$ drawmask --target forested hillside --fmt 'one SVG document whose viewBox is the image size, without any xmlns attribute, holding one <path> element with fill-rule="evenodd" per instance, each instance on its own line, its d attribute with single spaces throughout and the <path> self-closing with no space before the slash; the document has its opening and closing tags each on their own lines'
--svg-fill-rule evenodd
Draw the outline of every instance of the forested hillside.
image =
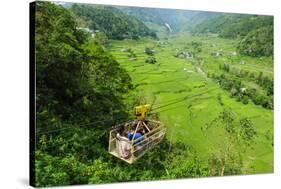
<svg viewBox="0 0 281 189">
<path fill-rule="evenodd" d="M 41 186 L 61 184 L 86 183 L 84 174 L 89 174 L 85 168 L 86 163 L 91 163 L 96 158 L 101 156 L 99 149 L 104 150 L 96 141 L 105 142 L 106 128 L 113 124 L 112 118 L 122 115 L 126 117 L 121 99 L 123 93 L 127 92 L 131 87 L 129 75 L 122 69 L 114 58 L 103 50 L 99 44 L 94 41 L 90 40 L 88 36 L 80 30 L 75 29 L 77 26 L 69 11 L 59 6 L 45 2 L 37 2 L 36 7 L 36 77 L 36 117 L 37 121 L 36 134 L 36 185 Z M 80 169 L 82 169 L 81 178 L 76 178 Z M 107 123 L 101 120 L 107 119 Z"/>
<path fill-rule="evenodd" d="M 214 33 L 219 35 L 219 37 L 237 39 L 241 40 L 237 50 L 242 54 L 253 56 L 268 56 L 272 55 L 273 51 L 273 18 L 269 16 L 248 15 L 236 14 L 220 14 L 210 19 L 207 19 L 202 22 L 191 29 L 192 33 Z"/>
<path fill-rule="evenodd" d="M 155 33 L 150 30 L 147 26 L 136 18 L 131 16 L 129 16 L 118 9 L 114 7 L 97 5 L 94 6 L 90 5 L 83 5 L 73 4 L 71 10 L 78 18 L 85 20 L 88 24 L 90 29 L 94 30 L 98 30 L 105 33 L 108 38 L 115 39 L 120 39 L 131 38 L 136 39 L 142 36 L 146 36 L 157 37 Z"/>
<path fill-rule="evenodd" d="M 59 120 L 73 121 L 72 123 L 83 121 L 88 121 L 95 120 L 103 116 L 110 109 L 121 109 L 120 95 L 126 92 L 131 87 L 129 75 L 122 69 L 114 58 L 103 50 L 99 44 L 93 40 L 90 40 L 89 36 L 82 31 L 76 29 L 76 24 L 71 15 L 67 10 L 48 3 L 38 3 L 36 8 L 36 45 L 37 85 L 37 108 L 39 119 L 42 111 L 44 117 L 47 116 L 57 115 Z M 80 116 L 80 121 L 75 118 Z M 110 103 L 107 99 L 110 98 Z"/>
<path fill-rule="evenodd" d="M 262 27 L 255 30 L 253 30 L 246 35 L 240 42 L 237 47 L 238 50 L 241 54 L 253 56 L 273 56 L 273 26 L 271 25 L 267 25 L 269 26 Z"/>
</svg>

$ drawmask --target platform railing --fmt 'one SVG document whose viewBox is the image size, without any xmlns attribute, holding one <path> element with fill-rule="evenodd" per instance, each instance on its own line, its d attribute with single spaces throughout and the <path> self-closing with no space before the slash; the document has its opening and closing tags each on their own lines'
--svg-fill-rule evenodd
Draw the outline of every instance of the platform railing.
<svg viewBox="0 0 281 189">
<path fill-rule="evenodd" d="M 109 144 L 108 149 L 110 153 L 119 158 L 129 163 L 132 163 L 137 159 L 144 155 L 147 151 L 160 142 L 161 142 L 166 132 L 166 129 L 161 122 L 152 120 L 148 120 L 148 125 L 152 127 L 152 130 L 141 137 L 135 140 L 129 140 L 128 138 L 128 143 L 131 147 L 131 153 L 129 158 L 127 159 L 121 158 L 119 155 L 117 147 L 118 143 L 117 135 L 118 131 L 118 129 L 117 128 L 110 131 L 109 138 Z"/>
</svg>

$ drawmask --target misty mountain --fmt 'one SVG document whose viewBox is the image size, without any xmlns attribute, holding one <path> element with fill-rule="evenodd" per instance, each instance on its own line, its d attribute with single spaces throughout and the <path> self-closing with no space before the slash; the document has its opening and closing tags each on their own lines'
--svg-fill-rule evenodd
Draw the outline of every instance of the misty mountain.
<svg viewBox="0 0 281 189">
<path fill-rule="evenodd" d="M 185 10 L 167 9 L 153 8 L 149 8 L 129 7 L 119 7 L 120 10 L 129 15 L 135 16 L 136 17 L 140 20 L 144 22 L 149 22 L 160 25 L 161 26 L 165 26 L 167 23 L 171 28 L 174 31 L 186 30 L 199 24 L 207 19 L 209 19 L 213 17 L 217 13 L 207 12 L 197 11 Z"/>
</svg>

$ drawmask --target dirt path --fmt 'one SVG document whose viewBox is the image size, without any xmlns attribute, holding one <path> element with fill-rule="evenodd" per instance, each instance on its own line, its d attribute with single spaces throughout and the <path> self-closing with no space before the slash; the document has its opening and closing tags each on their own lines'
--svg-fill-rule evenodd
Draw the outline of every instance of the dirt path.
<svg viewBox="0 0 281 189">
<path fill-rule="evenodd" d="M 195 68 L 197 73 L 199 73 L 201 75 L 207 80 L 209 79 L 206 74 L 200 67 L 196 66 Z"/>
</svg>

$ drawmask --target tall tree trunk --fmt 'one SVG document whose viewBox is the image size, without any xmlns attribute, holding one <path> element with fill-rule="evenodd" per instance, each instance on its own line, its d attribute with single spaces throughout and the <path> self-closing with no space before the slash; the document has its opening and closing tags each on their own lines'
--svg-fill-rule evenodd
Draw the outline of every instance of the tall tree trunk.
<svg viewBox="0 0 281 189">
<path fill-rule="evenodd" d="M 224 176 L 225 163 L 224 165 L 223 163 L 221 171 L 220 176 Z"/>
</svg>

